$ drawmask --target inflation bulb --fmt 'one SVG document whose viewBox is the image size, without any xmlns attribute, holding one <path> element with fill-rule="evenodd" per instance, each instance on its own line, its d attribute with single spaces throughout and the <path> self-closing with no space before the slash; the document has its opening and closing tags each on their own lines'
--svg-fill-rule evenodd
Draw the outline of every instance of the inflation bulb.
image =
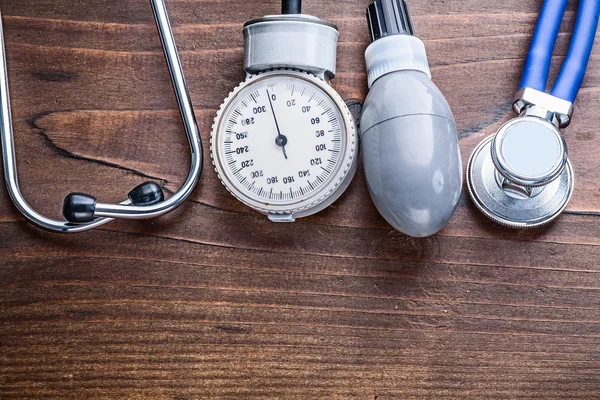
<svg viewBox="0 0 600 400">
<path fill-rule="evenodd" d="M 409 236 L 422 237 L 433 235 L 445 226 L 456 209 L 462 189 L 462 166 L 456 127 L 452 112 L 444 96 L 432 81 L 424 44 L 415 36 L 406 3 L 402 0 L 377 0 L 368 7 L 367 16 L 372 42 L 365 54 L 368 76 L 369 93 L 366 99 L 361 118 L 361 144 L 367 183 L 373 201 L 381 215 L 396 229 Z"/>
</svg>

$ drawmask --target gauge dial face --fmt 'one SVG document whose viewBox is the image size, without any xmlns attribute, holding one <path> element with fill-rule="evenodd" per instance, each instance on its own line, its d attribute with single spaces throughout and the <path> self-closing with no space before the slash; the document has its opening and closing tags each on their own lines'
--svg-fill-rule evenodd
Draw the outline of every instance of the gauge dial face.
<svg viewBox="0 0 600 400">
<path fill-rule="evenodd" d="M 345 120 L 339 106 L 329 92 L 299 75 L 283 74 L 261 76 L 235 94 L 218 117 L 213 134 L 213 157 L 224 182 L 235 195 L 265 207 L 294 205 L 321 195 L 331 187 L 331 183 L 340 179 L 340 171 L 347 160 L 345 154 L 348 146 Z"/>
</svg>

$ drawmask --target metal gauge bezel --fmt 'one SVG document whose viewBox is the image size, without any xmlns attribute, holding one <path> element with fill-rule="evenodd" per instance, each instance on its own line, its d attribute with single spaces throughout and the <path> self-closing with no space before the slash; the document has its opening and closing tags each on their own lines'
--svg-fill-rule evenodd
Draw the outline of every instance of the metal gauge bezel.
<svg viewBox="0 0 600 400">
<path fill-rule="evenodd" d="M 221 182 L 234 197 L 244 204 L 266 215 L 292 215 L 296 217 L 311 215 L 329 206 L 340 196 L 350 183 L 356 169 L 358 148 L 356 136 L 356 127 L 350 111 L 341 97 L 330 85 L 321 79 L 307 72 L 289 69 L 274 69 L 250 76 L 233 90 L 222 104 L 214 120 L 211 135 L 211 157 L 213 165 Z M 219 145 L 220 136 L 223 132 L 222 125 L 230 107 L 234 105 L 241 92 L 253 85 L 275 77 L 290 77 L 303 80 L 323 91 L 331 100 L 341 117 L 340 124 L 344 141 L 340 158 L 334 170 L 329 176 L 325 183 L 307 197 L 289 201 L 283 204 L 271 204 L 260 201 L 247 195 L 245 191 L 239 189 L 239 184 L 230 174 L 229 170 L 222 164 Z"/>
</svg>

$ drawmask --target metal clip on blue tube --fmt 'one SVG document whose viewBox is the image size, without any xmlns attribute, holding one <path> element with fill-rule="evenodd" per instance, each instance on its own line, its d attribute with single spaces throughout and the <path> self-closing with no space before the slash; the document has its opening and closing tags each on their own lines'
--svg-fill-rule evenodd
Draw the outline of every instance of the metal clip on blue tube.
<svg viewBox="0 0 600 400">
<path fill-rule="evenodd" d="M 503 125 L 497 133 L 483 140 L 474 150 L 467 168 L 467 183 L 471 197 L 476 205 L 486 216 L 503 225 L 516 228 L 530 228 L 545 224 L 557 218 L 569 203 L 574 187 L 574 180 L 572 168 L 567 156 L 567 145 L 560 130 L 570 124 L 573 113 L 573 105 L 582 84 L 596 34 L 600 12 L 600 0 L 580 0 L 575 26 L 568 52 L 551 93 L 546 93 L 546 89 L 553 50 L 568 0 L 546 0 L 543 4 L 526 61 L 520 88 L 514 100 L 513 109 L 519 116 Z"/>
</svg>

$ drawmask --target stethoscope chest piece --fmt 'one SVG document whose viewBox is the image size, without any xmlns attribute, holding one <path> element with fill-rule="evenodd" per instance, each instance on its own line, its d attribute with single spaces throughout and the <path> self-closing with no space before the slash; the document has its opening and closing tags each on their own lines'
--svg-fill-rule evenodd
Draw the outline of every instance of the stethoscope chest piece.
<svg viewBox="0 0 600 400">
<path fill-rule="evenodd" d="M 467 168 L 467 184 L 470 195 L 476 206 L 487 216 L 499 224 L 514 228 L 533 228 L 547 223 L 558 217 L 568 204 L 574 190 L 574 177 L 572 168 L 567 156 L 567 146 L 560 129 L 566 128 L 571 122 L 574 110 L 573 104 L 581 87 L 594 42 L 600 14 L 600 2 L 596 0 L 581 0 L 569 50 L 550 94 L 546 90 L 553 49 L 567 5 L 567 0 L 544 1 L 526 61 L 519 91 L 513 104 L 513 109 L 519 116 L 503 125 L 497 133 L 483 140 L 474 150 Z"/>
<path fill-rule="evenodd" d="M 553 220 L 564 210 L 572 195 L 574 184 L 572 169 L 567 157 L 567 146 L 561 133 L 555 125 L 547 120 L 536 116 L 525 115 L 508 122 L 495 134 L 482 141 L 473 152 L 467 171 L 467 183 L 470 194 L 477 207 L 487 216 L 502 225 L 518 228 L 531 228 L 545 224 Z"/>
</svg>

